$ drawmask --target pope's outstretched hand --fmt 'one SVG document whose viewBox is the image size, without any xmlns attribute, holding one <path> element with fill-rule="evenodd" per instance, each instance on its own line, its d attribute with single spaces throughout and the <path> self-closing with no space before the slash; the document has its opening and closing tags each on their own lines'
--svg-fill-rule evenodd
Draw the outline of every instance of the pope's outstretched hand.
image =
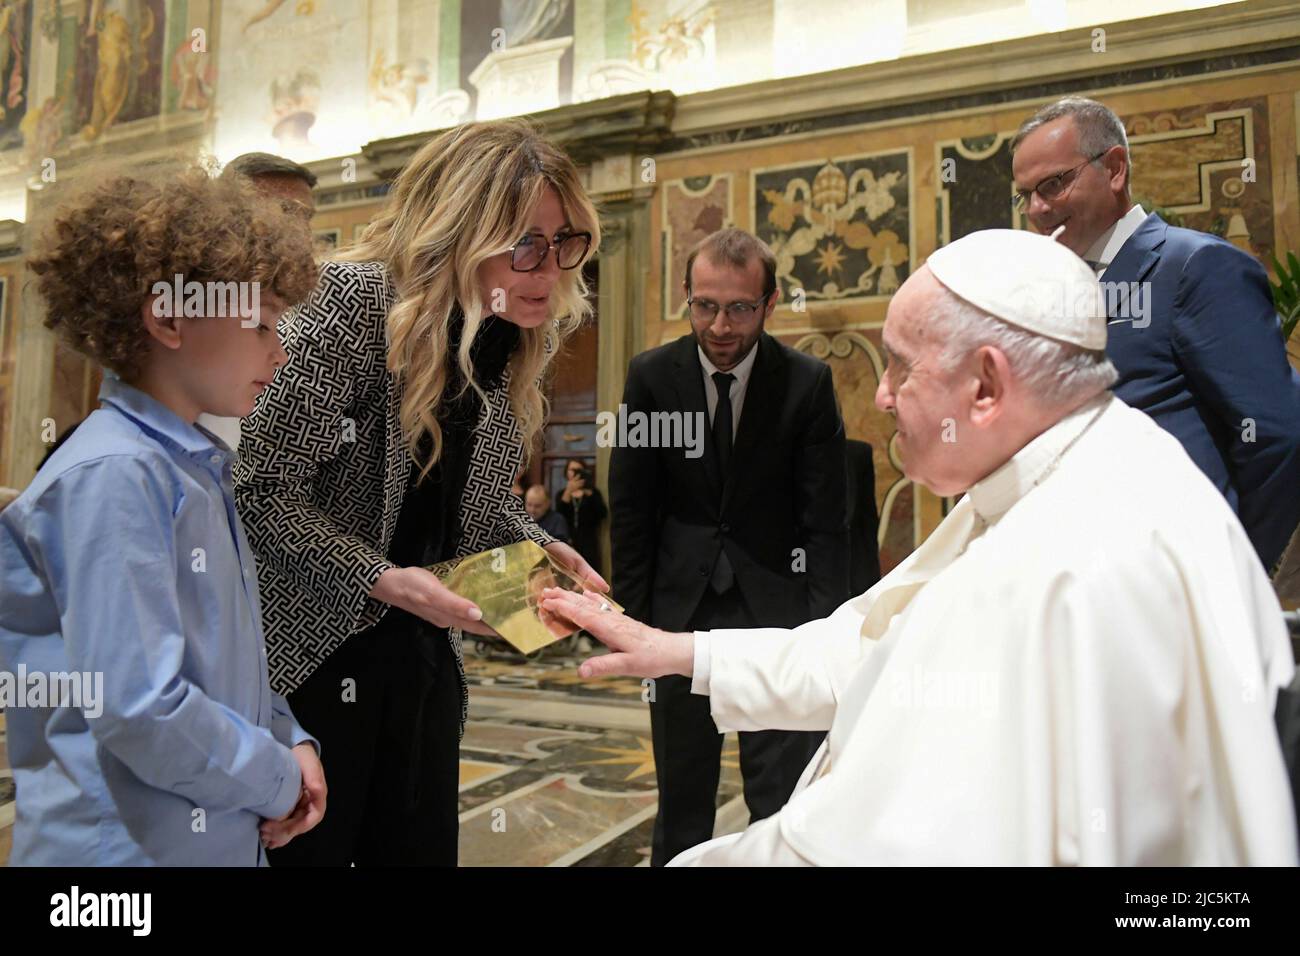
<svg viewBox="0 0 1300 956">
<path fill-rule="evenodd" d="M 690 633 L 671 633 L 645 625 L 615 610 L 601 595 L 589 592 L 580 594 L 559 588 L 548 588 L 543 593 L 542 608 L 584 629 L 610 648 L 610 654 L 590 658 L 579 667 L 579 675 L 585 678 L 624 675 L 655 679 L 668 674 L 692 675 L 694 660 L 694 635 Z"/>
</svg>

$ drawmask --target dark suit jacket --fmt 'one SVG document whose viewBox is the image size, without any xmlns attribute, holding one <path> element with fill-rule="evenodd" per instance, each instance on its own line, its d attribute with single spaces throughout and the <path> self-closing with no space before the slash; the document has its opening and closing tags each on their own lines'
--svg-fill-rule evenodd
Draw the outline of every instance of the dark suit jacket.
<svg viewBox="0 0 1300 956">
<path fill-rule="evenodd" d="M 878 513 L 875 497 L 874 465 L 871 444 L 855 440 L 846 440 L 847 486 L 846 509 L 850 538 L 849 577 L 850 593 L 855 596 L 863 593 L 880 580 L 881 574 L 878 549 Z"/>
<path fill-rule="evenodd" d="M 1300 379 L 1287 360 L 1266 274 L 1254 259 L 1218 237 L 1169 225 L 1152 213 L 1126 242 L 1103 276 L 1103 283 L 1150 282 L 1150 326 L 1139 329 L 1131 318 L 1109 317 L 1107 353 L 1121 375 L 1113 391 L 1121 400 L 1145 412 L 1180 441 L 1190 456 L 1235 508 L 1266 569 L 1280 556 L 1300 517 Z"/>
<path fill-rule="evenodd" d="M 763 333 L 745 396 L 725 489 L 721 490 L 696 342 L 691 335 L 639 355 L 631 361 L 623 402 L 628 412 L 680 411 L 700 414 L 706 437 L 703 456 L 689 459 L 682 448 L 614 448 L 610 466 L 611 532 L 614 595 L 632 617 L 666 629 L 683 631 L 702 599 L 720 548 L 725 549 L 746 603 L 759 625 L 789 627 L 827 615 L 848 598 L 844 434 L 829 369 L 823 362 L 787 347 Z M 802 549 L 807 564 L 801 568 L 797 549 Z"/>
</svg>

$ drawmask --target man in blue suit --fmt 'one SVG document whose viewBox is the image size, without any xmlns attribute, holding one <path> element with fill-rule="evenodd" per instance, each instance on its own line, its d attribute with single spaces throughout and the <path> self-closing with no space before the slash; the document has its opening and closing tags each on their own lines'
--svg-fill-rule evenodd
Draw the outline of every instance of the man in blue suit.
<svg viewBox="0 0 1300 956">
<path fill-rule="evenodd" d="M 1272 570 L 1300 520 L 1300 378 L 1288 362 L 1266 273 L 1255 259 L 1225 241 L 1208 234 L 1172 226 L 1130 201 L 1130 160 L 1124 124 L 1105 105 L 1080 97 L 1067 97 L 1045 107 L 1022 124 L 1012 143 L 1015 202 L 1037 232 L 1052 234 L 1094 267 L 1106 292 L 1109 317 L 1106 353 L 1119 372 L 1114 394 L 1144 412 L 1180 440 L 1187 452 L 1236 510 L 1265 568 Z"/>
</svg>

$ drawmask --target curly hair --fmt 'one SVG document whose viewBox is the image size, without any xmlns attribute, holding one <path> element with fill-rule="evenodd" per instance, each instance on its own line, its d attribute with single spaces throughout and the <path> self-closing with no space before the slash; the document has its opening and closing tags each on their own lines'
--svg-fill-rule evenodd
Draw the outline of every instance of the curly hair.
<svg viewBox="0 0 1300 956">
<path fill-rule="evenodd" d="M 101 173 L 74 187 L 75 193 L 58 206 L 34 243 L 26 264 L 37 276 L 36 285 L 49 310 L 44 324 L 62 337 L 71 347 L 130 381 L 139 376 L 148 350 L 149 335 L 140 313 L 155 284 L 181 275 L 184 281 L 255 282 L 291 306 L 305 300 L 317 283 L 317 272 L 307 231 L 242 177 L 213 178 L 202 163 L 174 163 L 142 165 Z"/>
</svg>

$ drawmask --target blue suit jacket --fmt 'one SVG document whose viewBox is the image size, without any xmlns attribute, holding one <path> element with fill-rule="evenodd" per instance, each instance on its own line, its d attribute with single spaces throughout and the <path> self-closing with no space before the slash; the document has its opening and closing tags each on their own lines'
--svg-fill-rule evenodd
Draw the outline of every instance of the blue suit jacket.
<svg viewBox="0 0 1300 956">
<path fill-rule="evenodd" d="M 1150 310 L 1145 317 L 1118 316 L 1116 306 L 1124 298 L 1108 296 L 1109 315 L 1107 353 L 1121 376 L 1113 390 L 1120 399 L 1144 412 L 1180 440 L 1186 451 L 1235 508 L 1266 569 L 1281 555 L 1300 518 L 1300 377 L 1288 362 L 1266 273 L 1253 258 L 1217 236 L 1170 226 L 1152 213 L 1126 242 L 1104 274 L 1104 284 L 1150 282 L 1142 297 Z"/>
</svg>

